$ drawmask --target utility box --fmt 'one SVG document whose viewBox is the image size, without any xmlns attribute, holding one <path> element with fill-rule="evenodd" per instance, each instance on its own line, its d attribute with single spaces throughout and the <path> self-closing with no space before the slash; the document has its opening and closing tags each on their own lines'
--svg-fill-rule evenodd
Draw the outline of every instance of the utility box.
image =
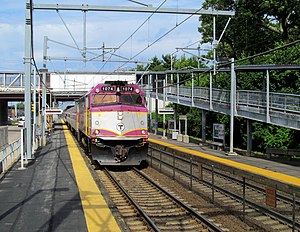
<svg viewBox="0 0 300 232">
<path fill-rule="evenodd" d="M 178 130 L 172 130 L 172 138 L 173 140 L 177 140 L 178 136 Z"/>
<path fill-rule="evenodd" d="M 183 140 L 183 135 L 182 134 L 178 134 L 177 137 L 177 141 L 182 142 Z"/>
<path fill-rule="evenodd" d="M 183 142 L 185 143 L 189 143 L 189 136 L 187 135 L 183 135 Z"/>
</svg>

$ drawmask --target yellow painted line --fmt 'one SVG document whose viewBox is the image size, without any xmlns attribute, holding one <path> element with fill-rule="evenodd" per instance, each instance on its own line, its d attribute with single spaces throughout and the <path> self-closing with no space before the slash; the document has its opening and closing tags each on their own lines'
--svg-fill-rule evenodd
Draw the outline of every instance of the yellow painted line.
<svg viewBox="0 0 300 232">
<path fill-rule="evenodd" d="M 276 172 L 260 168 L 253 166 L 222 158 L 207 154 L 197 151 L 182 147 L 172 144 L 149 138 L 149 142 L 151 142 L 165 146 L 170 147 L 179 151 L 204 158 L 210 160 L 214 161 L 230 166 L 250 172 L 280 181 L 281 182 L 294 185 L 300 187 L 300 178 L 281 173 Z"/>
<path fill-rule="evenodd" d="M 92 176 L 86 165 L 74 140 L 70 133 L 65 125 L 63 125 L 64 132 L 75 175 L 76 180 L 78 187 L 83 208 L 84 212 L 85 219 L 87 224 L 88 230 L 92 232 L 97 231 L 121 231 L 119 227 L 105 201 Z"/>
</svg>

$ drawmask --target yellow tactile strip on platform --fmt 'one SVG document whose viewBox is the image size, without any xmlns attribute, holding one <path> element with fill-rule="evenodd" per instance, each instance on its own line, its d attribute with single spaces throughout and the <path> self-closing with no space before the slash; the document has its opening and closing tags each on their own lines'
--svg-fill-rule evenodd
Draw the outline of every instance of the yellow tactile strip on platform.
<svg viewBox="0 0 300 232">
<path fill-rule="evenodd" d="M 149 138 L 149 142 L 151 142 L 159 144 L 165 146 L 170 147 L 179 151 L 193 155 L 199 156 L 206 159 L 221 163 L 230 166 L 247 171 L 265 176 L 266 177 L 274 179 L 284 183 L 291 184 L 296 186 L 300 186 L 300 178 L 299 178 L 285 174 L 264 169 L 249 165 L 230 160 L 223 158 L 217 157 L 212 155 L 206 154 L 202 152 L 182 147 L 172 144 L 160 141 L 155 139 Z"/>
<path fill-rule="evenodd" d="M 97 231 L 120 231 L 120 229 L 105 201 L 92 176 L 86 165 L 84 160 L 81 155 L 79 150 L 73 138 L 65 125 L 63 125 L 64 132 L 73 167 L 74 172 L 76 180 L 80 195 L 81 200 L 88 229 L 88 231 L 92 232 Z"/>
</svg>

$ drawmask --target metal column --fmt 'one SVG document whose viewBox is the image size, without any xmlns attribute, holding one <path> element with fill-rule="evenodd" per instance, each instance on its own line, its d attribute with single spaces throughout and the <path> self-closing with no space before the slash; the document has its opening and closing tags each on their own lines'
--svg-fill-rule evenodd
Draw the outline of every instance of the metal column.
<svg viewBox="0 0 300 232">
<path fill-rule="evenodd" d="M 191 104 L 193 108 L 194 106 L 194 74 L 192 71 L 192 88 L 191 92 L 192 90 L 191 95 L 191 102 L 192 100 Z"/>
<path fill-rule="evenodd" d="M 34 82 L 33 87 L 33 92 L 32 96 L 33 100 L 32 114 L 33 119 L 32 134 L 32 153 L 34 153 L 36 146 L 36 138 L 35 140 L 36 134 L 36 69 L 34 69 L 34 72 L 33 79 L 34 77 L 33 84 Z"/>
<path fill-rule="evenodd" d="M 148 88 L 147 86 L 148 90 L 148 106 L 149 112 L 150 128 L 149 126 L 150 131 L 148 132 L 152 133 L 153 124 L 152 115 L 152 103 L 151 92 L 153 91 L 152 86 L 152 75 L 148 75 Z"/>
<path fill-rule="evenodd" d="M 235 105 L 235 98 L 236 96 L 235 91 L 236 93 L 235 78 L 234 62 L 234 58 L 232 58 L 231 61 L 231 95 L 230 99 L 231 105 L 230 110 L 231 108 L 230 119 L 230 150 L 228 154 L 229 155 L 233 155 L 237 154 L 233 151 L 234 130 L 234 123 Z"/>
<path fill-rule="evenodd" d="M 167 75 L 166 73 L 165 78 L 163 81 L 164 84 L 163 89 L 163 107 L 165 110 L 166 100 L 166 93 L 167 89 L 166 91 L 167 81 Z M 166 139 L 166 130 L 165 125 L 166 121 L 165 114 L 163 114 L 163 137 L 161 138 Z"/>
<path fill-rule="evenodd" d="M 269 78 L 269 70 L 266 70 L 266 80 L 267 78 L 266 87 L 266 122 L 269 123 L 270 123 L 270 86 L 269 81 L 270 83 Z"/>
<path fill-rule="evenodd" d="M 204 110 L 202 110 L 202 142 L 204 142 L 205 144 L 206 140 L 206 111 Z"/>
<path fill-rule="evenodd" d="M 32 155 L 31 130 L 31 63 L 32 55 L 31 51 L 32 41 L 32 36 L 31 38 L 32 31 L 31 22 L 32 24 L 31 13 L 31 7 L 30 0 L 26 0 L 26 10 L 25 31 L 25 55 L 24 59 L 25 69 L 25 118 L 26 140 L 26 153 L 27 159 L 33 159 Z"/>
<path fill-rule="evenodd" d="M 155 99 L 155 119 L 156 117 L 155 122 L 155 135 L 159 134 L 158 133 L 158 99 Z"/>
<path fill-rule="evenodd" d="M 252 147 L 252 124 L 250 119 L 247 119 L 247 155 L 249 156 L 251 155 Z"/>
<path fill-rule="evenodd" d="M 180 89 L 180 84 L 179 75 L 177 72 L 177 101 L 178 105 L 180 102 L 179 99 L 180 91 L 179 87 Z"/>
<path fill-rule="evenodd" d="M 47 58 L 46 60 L 47 54 L 47 43 L 48 39 L 45 35 L 44 40 L 43 57 L 44 57 L 43 62 L 43 70 L 41 70 L 42 74 L 42 146 L 45 146 L 46 144 L 46 75 L 48 70 L 47 69 Z"/>
<path fill-rule="evenodd" d="M 212 74 L 210 71 L 210 77 L 209 92 L 209 100 L 210 110 L 213 110 L 213 106 L 212 101 L 213 95 L 212 80 Z"/>
</svg>

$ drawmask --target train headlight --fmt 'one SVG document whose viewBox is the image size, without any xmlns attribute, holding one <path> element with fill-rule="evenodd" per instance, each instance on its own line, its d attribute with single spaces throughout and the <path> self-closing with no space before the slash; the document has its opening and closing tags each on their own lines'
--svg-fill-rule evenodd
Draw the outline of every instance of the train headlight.
<svg viewBox="0 0 300 232">
<path fill-rule="evenodd" d="M 94 132 L 97 136 L 100 132 L 100 131 L 96 129 Z"/>
<path fill-rule="evenodd" d="M 137 94 L 141 91 L 139 89 L 135 89 L 135 91 Z"/>
<path fill-rule="evenodd" d="M 144 121 L 141 121 L 140 124 L 143 125 L 144 125 Z"/>
<path fill-rule="evenodd" d="M 101 123 L 99 121 L 95 121 L 95 124 L 98 125 Z"/>
<path fill-rule="evenodd" d="M 146 134 L 146 131 L 144 130 L 141 131 L 142 134 Z"/>
</svg>

